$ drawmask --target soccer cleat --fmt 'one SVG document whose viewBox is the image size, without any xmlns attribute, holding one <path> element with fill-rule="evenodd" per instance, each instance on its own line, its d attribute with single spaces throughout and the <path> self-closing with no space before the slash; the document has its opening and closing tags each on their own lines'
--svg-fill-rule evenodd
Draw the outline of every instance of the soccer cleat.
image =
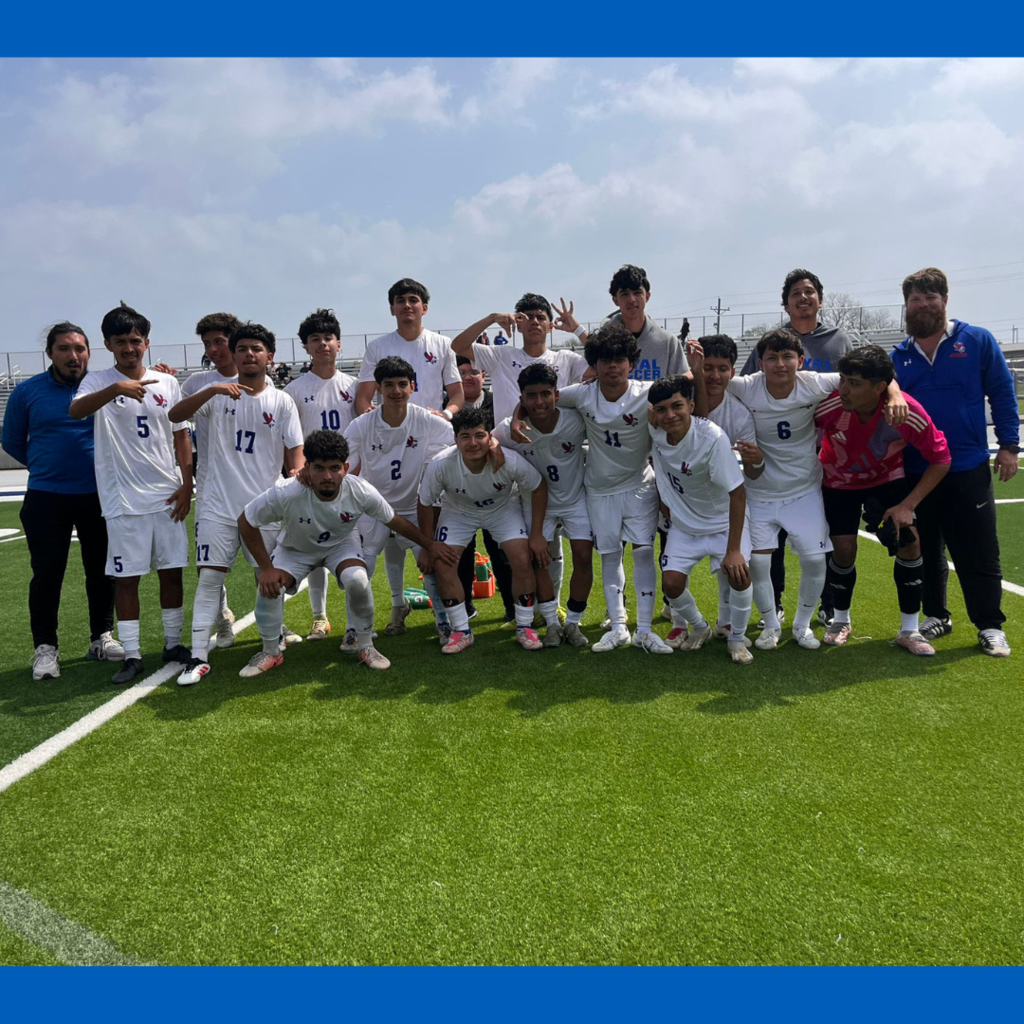
<svg viewBox="0 0 1024 1024">
<path fill-rule="evenodd" d="M 822 604 L 817 613 L 817 621 L 822 625 L 827 627 L 833 623 L 835 613 L 835 609 Z"/>
<path fill-rule="evenodd" d="M 475 606 L 467 604 L 467 620 L 470 621 L 478 617 L 479 613 L 477 608 Z"/>
<path fill-rule="evenodd" d="M 562 630 L 563 641 L 568 644 L 575 647 L 587 647 L 589 642 L 582 632 L 578 623 L 566 623 Z"/>
<path fill-rule="evenodd" d="M 32 663 L 33 679 L 37 681 L 45 679 L 55 679 L 60 677 L 59 652 L 54 645 L 42 644 L 35 648 Z"/>
<path fill-rule="evenodd" d="M 216 644 L 217 648 L 227 648 L 233 645 L 235 641 L 235 634 L 232 627 L 235 621 L 235 615 L 230 609 L 226 609 L 224 613 L 218 618 L 215 624 Z"/>
<path fill-rule="evenodd" d="M 282 630 L 280 640 L 282 649 L 288 645 L 294 645 L 302 642 L 302 637 L 294 632 L 291 628 L 285 625 Z"/>
<path fill-rule="evenodd" d="M 785 611 L 783 607 L 779 606 L 776 610 L 777 616 L 780 624 L 784 622 L 785 618 Z M 762 617 L 758 622 L 756 628 L 763 631 L 765 628 L 765 621 Z"/>
<path fill-rule="evenodd" d="M 384 630 L 386 635 L 400 635 L 406 632 L 406 620 L 412 610 L 411 603 L 407 601 L 403 605 L 392 606 L 390 619 Z"/>
<path fill-rule="evenodd" d="M 450 624 L 448 622 L 436 623 L 436 630 L 439 641 L 441 647 L 444 647 L 447 643 L 452 631 Z"/>
<path fill-rule="evenodd" d="M 370 669 L 379 670 L 384 670 L 391 667 L 391 662 L 381 653 L 372 646 L 359 650 L 358 655 L 359 661 Z"/>
<path fill-rule="evenodd" d="M 795 626 L 792 631 L 792 636 L 799 646 L 805 649 L 812 650 L 820 649 L 821 643 L 814 635 L 812 631 L 808 628 L 798 631 Z"/>
<path fill-rule="evenodd" d="M 838 623 L 833 620 L 828 626 L 824 634 L 822 642 L 826 645 L 831 646 L 844 646 L 852 632 L 850 623 Z"/>
<path fill-rule="evenodd" d="M 178 662 L 186 665 L 192 658 L 191 650 L 179 643 L 171 647 L 165 647 L 162 653 L 162 662 L 167 663 Z"/>
<path fill-rule="evenodd" d="M 189 686 L 194 685 L 200 681 L 204 676 L 210 673 L 212 667 L 205 660 L 197 658 L 191 658 L 187 663 L 184 671 L 178 676 L 177 680 L 178 686 Z"/>
<path fill-rule="evenodd" d="M 123 661 L 125 657 L 124 649 L 120 643 L 114 639 L 110 631 L 102 633 L 100 637 L 91 642 L 86 655 L 87 659 L 94 660 Z"/>
<path fill-rule="evenodd" d="M 686 641 L 689 635 L 688 627 L 677 626 L 671 629 L 666 638 L 666 642 L 672 649 L 678 649 L 682 643 Z"/>
<path fill-rule="evenodd" d="M 978 637 L 983 653 L 993 657 L 1009 657 L 1012 653 L 1005 634 L 1002 630 L 992 628 L 979 631 Z"/>
<path fill-rule="evenodd" d="M 652 631 L 644 633 L 637 632 L 632 636 L 631 645 L 641 649 L 650 654 L 657 654 L 661 655 L 674 653 L 674 648 L 670 646 L 658 635 Z"/>
<path fill-rule="evenodd" d="M 706 623 L 703 628 L 697 627 L 690 634 L 685 641 L 680 644 L 678 649 L 682 651 L 694 651 L 700 649 L 704 642 L 708 640 L 712 634 L 712 627 Z"/>
<path fill-rule="evenodd" d="M 131 682 L 144 671 L 143 662 L 141 658 L 126 658 L 123 663 L 121 668 L 112 678 L 112 682 L 119 685 L 126 684 Z"/>
<path fill-rule="evenodd" d="M 727 643 L 739 643 L 743 646 L 748 649 L 754 645 L 748 637 L 744 636 L 738 640 L 734 640 L 730 634 L 727 638 Z"/>
<path fill-rule="evenodd" d="M 452 655 L 457 654 L 474 645 L 475 639 L 471 631 L 468 630 L 464 632 L 458 631 L 451 632 L 446 643 L 442 648 L 441 654 Z"/>
<path fill-rule="evenodd" d="M 340 645 L 340 650 L 345 653 L 350 654 L 354 654 L 358 652 L 358 638 L 355 628 L 348 628 Z"/>
<path fill-rule="evenodd" d="M 781 629 L 769 628 L 765 628 L 754 642 L 755 647 L 761 650 L 771 650 L 777 648 L 781 635 Z"/>
<path fill-rule="evenodd" d="M 506 611 L 505 616 L 499 626 L 500 629 L 514 628 L 518 628 L 514 610 L 510 613 Z"/>
<path fill-rule="evenodd" d="M 591 649 L 593 652 L 600 653 L 608 652 L 620 647 L 629 645 L 631 641 L 631 637 L 629 631 L 623 627 L 618 630 L 610 630 L 605 633 L 598 642 L 593 645 Z"/>
<path fill-rule="evenodd" d="M 951 634 L 952 630 L 952 623 L 950 618 L 926 617 L 921 624 L 918 631 L 925 640 L 931 642 L 943 636 Z"/>
<path fill-rule="evenodd" d="M 239 676 L 243 678 L 250 678 L 258 676 L 279 666 L 283 663 L 283 652 L 273 655 L 261 650 L 251 658 L 248 664 L 239 671 Z"/>
<path fill-rule="evenodd" d="M 731 631 L 731 627 L 729 623 L 722 623 L 716 620 L 712 634 L 713 638 L 728 641 Z"/>
<path fill-rule="evenodd" d="M 727 643 L 728 652 L 733 662 L 739 664 L 749 664 L 753 662 L 753 656 L 746 645 L 742 642 L 729 640 Z"/>
<path fill-rule="evenodd" d="M 554 648 L 559 646 L 564 642 L 565 636 L 563 626 L 558 621 L 553 625 L 549 625 L 546 630 L 543 645 L 546 648 Z"/>
<path fill-rule="evenodd" d="M 541 649 L 544 645 L 541 640 L 536 630 L 531 627 L 519 627 L 516 631 L 516 640 L 524 650 L 532 651 Z"/>
<path fill-rule="evenodd" d="M 901 631 L 892 642 L 895 645 L 902 647 L 912 654 L 919 656 L 932 656 L 936 654 L 935 649 L 924 638 L 919 631 Z"/>
<path fill-rule="evenodd" d="M 310 632 L 305 639 L 311 641 L 325 639 L 331 630 L 331 625 L 329 621 L 325 618 L 314 618 Z"/>
</svg>

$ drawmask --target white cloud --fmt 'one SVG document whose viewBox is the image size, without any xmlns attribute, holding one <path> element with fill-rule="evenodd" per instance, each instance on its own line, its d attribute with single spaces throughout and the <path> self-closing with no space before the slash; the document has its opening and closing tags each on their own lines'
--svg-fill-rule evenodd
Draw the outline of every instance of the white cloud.
<svg viewBox="0 0 1024 1024">
<path fill-rule="evenodd" d="M 844 58 L 833 58 L 823 59 L 803 57 L 788 57 L 786 58 L 739 58 L 736 62 L 736 73 L 739 78 L 750 77 L 771 78 L 788 82 L 797 85 L 812 85 L 833 77 L 848 66 L 849 60 Z"/>
<path fill-rule="evenodd" d="M 553 81 L 558 73 L 559 61 L 554 58 L 500 58 L 493 61 L 486 72 L 483 90 L 472 96 L 462 105 L 461 116 L 468 124 L 474 125 L 488 118 L 519 115 L 519 123 L 531 123 L 521 115 L 527 104 L 542 86 Z"/>
<path fill-rule="evenodd" d="M 999 92 L 1024 86 L 1024 58 L 972 58 L 950 60 L 942 66 L 939 77 L 932 86 L 933 92 L 944 97 L 957 98 L 980 92 Z"/>
</svg>

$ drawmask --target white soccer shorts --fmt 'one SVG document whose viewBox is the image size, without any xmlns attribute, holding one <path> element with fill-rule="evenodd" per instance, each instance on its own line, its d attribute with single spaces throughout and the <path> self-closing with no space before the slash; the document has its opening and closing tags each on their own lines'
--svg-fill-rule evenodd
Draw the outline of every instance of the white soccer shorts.
<svg viewBox="0 0 1024 1024">
<path fill-rule="evenodd" d="M 418 559 L 421 548 L 411 540 L 389 530 L 388 525 L 364 515 L 359 523 L 362 534 L 362 550 L 367 559 L 371 559 L 381 554 L 390 536 L 396 540 L 401 550 L 412 550 L 414 558 Z M 415 523 L 417 518 L 414 513 L 412 517 L 405 515 L 404 517 Z"/>
<path fill-rule="evenodd" d="M 196 524 L 196 560 L 197 570 L 206 567 L 224 567 L 231 572 L 240 548 L 245 559 L 253 568 L 257 568 L 256 560 L 243 543 L 236 525 L 212 519 L 199 519 Z M 280 529 L 277 525 L 259 528 L 268 554 L 274 550 Z"/>
<path fill-rule="evenodd" d="M 585 493 L 581 493 L 575 504 L 563 510 L 546 510 L 543 528 L 544 539 L 549 542 L 554 541 L 556 529 L 561 526 L 565 537 L 571 540 L 594 541 L 594 533 L 591 526 Z M 528 535 L 532 528 L 532 507 L 530 501 L 523 501 L 523 515 Z"/>
<path fill-rule="evenodd" d="M 692 535 L 672 526 L 668 532 L 665 551 L 660 560 L 663 573 L 667 571 L 680 573 L 689 577 L 694 569 L 706 556 L 709 560 L 711 573 L 718 572 L 727 549 L 728 539 L 728 530 L 712 534 Z M 740 552 L 749 563 L 752 549 L 749 529 L 745 523 L 741 539 Z"/>
<path fill-rule="evenodd" d="M 107 520 L 108 549 L 105 574 L 115 577 L 135 577 L 147 575 L 149 571 L 187 567 L 189 563 L 188 551 L 189 545 L 185 521 L 174 522 L 169 505 L 167 510 L 138 515 L 123 515 Z"/>
<path fill-rule="evenodd" d="M 751 497 L 748 491 L 748 519 L 753 550 L 768 550 L 778 547 L 778 533 L 781 528 L 789 533 L 788 543 L 792 550 L 799 555 L 821 554 L 833 551 L 820 488 L 794 498 L 781 500 L 762 500 Z"/>
<path fill-rule="evenodd" d="M 652 545 L 657 534 L 659 511 L 659 497 L 652 472 L 650 478 L 640 487 L 610 495 L 587 494 L 587 506 L 591 525 L 595 538 L 596 551 L 600 554 L 610 554 L 620 550 L 622 541 L 642 546 Z"/>
<path fill-rule="evenodd" d="M 271 557 L 275 568 L 288 573 L 294 578 L 294 585 L 286 591 L 290 594 L 294 594 L 303 580 L 315 569 L 323 566 L 335 574 L 338 566 L 344 561 L 355 560 L 365 562 L 358 532 L 353 531 L 348 537 L 338 543 L 325 548 L 322 552 L 309 553 L 297 551 L 279 544 L 274 550 Z"/>
<path fill-rule="evenodd" d="M 496 511 L 471 517 L 443 506 L 435 533 L 435 539 L 449 545 L 456 547 L 465 547 L 476 534 L 478 529 L 487 529 L 498 543 L 502 544 L 510 540 L 521 539 L 526 540 L 528 536 L 521 504 L 518 499 L 513 499 Z"/>
</svg>

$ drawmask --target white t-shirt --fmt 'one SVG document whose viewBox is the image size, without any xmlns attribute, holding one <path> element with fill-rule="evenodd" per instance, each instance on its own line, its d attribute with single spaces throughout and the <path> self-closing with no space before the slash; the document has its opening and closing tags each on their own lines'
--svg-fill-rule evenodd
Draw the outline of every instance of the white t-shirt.
<svg viewBox="0 0 1024 1024">
<path fill-rule="evenodd" d="M 453 432 L 449 421 L 409 402 L 404 422 L 397 427 L 391 427 L 385 422 L 380 408 L 356 417 L 344 433 L 350 447 L 349 464 L 352 471 L 359 470 L 360 477 L 373 485 L 400 514 L 407 517 L 415 515 L 419 485 L 426 465 L 432 457 L 452 444 Z"/>
<path fill-rule="evenodd" d="M 300 375 L 283 389 L 293 400 L 297 408 L 304 437 L 319 429 L 329 429 L 343 434 L 354 417 L 356 389 L 356 379 L 337 370 L 333 376 L 325 379 L 312 372 Z"/>
<path fill-rule="evenodd" d="M 723 532 L 729 528 L 729 493 L 745 482 L 728 438 L 721 429 L 707 419 L 693 417 L 688 432 L 677 445 L 670 445 L 666 431 L 647 425 L 653 444 L 653 460 L 659 495 L 669 509 L 673 527 L 689 534 L 705 535 Z"/>
<path fill-rule="evenodd" d="M 552 366 L 557 372 L 559 389 L 581 381 L 589 366 L 582 355 L 565 349 L 559 350 L 546 349 L 540 356 L 530 356 L 522 349 L 509 346 L 494 347 L 473 343 L 471 356 L 474 366 L 491 375 L 491 389 L 494 401 L 494 416 L 496 424 L 511 416 L 519 402 L 521 393 L 517 378 L 524 368 L 536 362 L 543 362 Z"/>
<path fill-rule="evenodd" d="M 297 479 L 283 480 L 248 502 L 243 510 L 247 520 L 254 528 L 280 523 L 282 527 L 278 540 L 279 545 L 304 554 L 317 553 L 344 540 L 357 528 L 359 519 L 364 514 L 387 525 L 396 517 L 394 510 L 372 485 L 358 477 L 348 474 L 343 479 L 337 497 L 330 501 L 320 500 L 313 490 L 303 486 Z"/>
<path fill-rule="evenodd" d="M 466 465 L 458 448 L 453 445 L 434 457 L 427 466 L 420 486 L 419 501 L 425 506 L 433 505 L 443 495 L 442 505 L 472 519 L 494 512 L 516 496 L 515 484 L 524 492 L 531 492 L 539 486 L 542 477 L 526 460 L 513 451 L 505 451 L 505 463 L 497 472 L 493 472 L 489 460 L 480 473 L 473 473 Z"/>
<path fill-rule="evenodd" d="M 817 405 L 839 386 L 839 373 L 823 374 L 812 371 L 798 371 L 794 389 L 785 399 L 775 399 L 768 393 L 763 372 L 743 377 L 734 377 L 727 385 L 728 392 L 736 396 L 752 414 L 757 444 L 765 456 L 765 469 L 757 479 L 747 479 L 746 484 L 750 496 L 763 500 L 781 500 L 798 497 L 821 487 L 822 471 L 816 449 L 816 431 L 814 416 Z"/>
<path fill-rule="evenodd" d="M 301 447 L 303 439 L 298 413 L 291 397 L 268 384 L 258 395 L 243 394 L 237 401 L 226 395 L 215 395 L 195 412 L 196 425 L 204 423 L 208 434 L 209 467 L 204 486 L 203 518 L 234 524 L 246 504 L 280 479 L 285 449 Z"/>
<path fill-rule="evenodd" d="M 461 383 L 461 379 L 449 338 L 425 329 L 418 339 L 410 342 L 395 331 L 375 339 L 369 342 L 360 368 L 358 383 L 375 383 L 374 370 L 380 360 L 389 356 L 396 356 L 405 360 L 412 366 L 416 375 L 415 389 L 410 399 L 411 404 L 441 410 L 444 402 L 443 393 L 448 384 Z"/>
<path fill-rule="evenodd" d="M 586 438 L 586 428 L 581 415 L 573 409 L 560 409 L 558 413 L 558 420 L 551 433 L 541 433 L 527 418 L 526 423 L 530 430 L 531 442 L 524 444 L 512 440 L 510 433 L 510 419 L 506 418 L 497 424 L 494 434 L 503 448 L 515 451 L 539 471 L 548 488 L 548 510 L 556 512 L 568 509 L 578 501 L 583 491 L 585 462 L 583 445 Z"/>
<path fill-rule="evenodd" d="M 719 405 L 709 413 L 707 419 L 719 427 L 732 443 L 741 440 L 753 442 L 756 436 L 754 421 L 748 409 L 735 397 L 726 391 Z"/>
<path fill-rule="evenodd" d="M 652 382 L 629 380 L 626 391 L 617 401 L 611 402 L 604 398 L 597 382 L 573 385 L 561 391 L 558 406 L 577 409 L 583 416 L 588 438 L 588 449 L 584 483 L 589 494 L 610 495 L 641 486 L 647 469 L 651 443 L 648 425 L 648 394 Z"/>
<path fill-rule="evenodd" d="M 203 497 L 204 483 L 208 465 L 208 442 L 206 420 L 192 423 L 196 445 L 198 463 L 195 475 L 197 516 Z M 181 386 L 182 399 L 187 398 L 216 383 L 237 383 L 238 379 L 237 371 L 233 376 L 224 376 L 216 369 L 191 374 Z"/>
<path fill-rule="evenodd" d="M 145 388 L 145 397 L 141 403 L 132 398 L 120 396 L 105 405 L 94 414 L 95 469 L 98 494 L 104 519 L 111 519 L 124 515 L 140 515 L 167 510 L 166 501 L 182 484 L 174 452 L 173 433 L 188 429 L 187 423 L 172 424 L 168 417 L 169 410 L 182 399 L 179 386 L 173 376 L 146 368 L 144 379 L 157 381 Z M 89 372 L 78 386 L 74 399 L 101 391 L 118 381 L 130 379 L 116 368 Z"/>
</svg>

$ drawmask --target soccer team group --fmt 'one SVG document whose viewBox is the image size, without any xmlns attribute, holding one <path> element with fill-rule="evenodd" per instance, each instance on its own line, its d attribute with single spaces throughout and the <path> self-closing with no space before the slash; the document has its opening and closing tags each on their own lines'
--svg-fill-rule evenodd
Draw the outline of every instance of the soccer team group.
<svg viewBox="0 0 1024 1024">
<path fill-rule="evenodd" d="M 781 295 L 790 324 L 765 333 L 738 374 L 736 343 L 724 334 L 687 342 L 656 325 L 644 310 L 652 292 L 644 269 L 626 264 L 610 280 L 616 312 L 588 336 L 568 304 L 525 293 L 511 313 L 490 313 L 451 340 L 422 327 L 431 296 L 420 282 L 402 278 L 387 293 L 397 330 L 369 343 L 357 380 L 337 370 L 341 328 L 332 310 L 316 309 L 298 328 L 312 368 L 279 391 L 267 376 L 276 352 L 272 331 L 222 312 L 203 317 L 196 326 L 212 368 L 184 380 L 145 366 L 151 323 L 123 302 L 100 325 L 115 367 L 88 373 L 88 339 L 74 323 L 56 324 L 46 339 L 51 368 L 14 389 L 4 426 L 3 447 L 29 465 L 30 481 L 22 516 L 34 563 L 30 598 L 36 679 L 60 676 L 56 613 L 69 545 L 52 538 L 76 525 L 86 568 L 92 636 L 89 657 L 120 661 L 115 684 L 141 676 L 139 579 L 157 570 L 165 640 L 163 661 L 182 663 L 178 684 L 192 686 L 212 671 L 211 650 L 234 642 L 224 579 L 241 551 L 256 576 L 255 617 L 263 647 L 239 673 L 250 678 L 282 665 L 284 647 L 302 639 L 283 626 L 284 599 L 307 580 L 312 619 L 308 641 L 327 637 L 326 595 L 331 574 L 344 591 L 347 626 L 341 648 L 373 670 L 391 666 L 375 645 L 372 575 L 382 555 L 393 601 L 385 635 L 404 633 L 410 609 L 404 586 L 406 553 L 411 549 L 430 597 L 442 654 L 455 655 L 473 645 L 473 555 L 478 530 L 490 552 L 509 623 L 524 650 L 590 643 L 580 627 L 592 588 L 594 548 L 600 559 L 606 616 L 594 653 L 631 645 L 653 655 L 697 651 L 713 637 L 723 640 L 732 662 L 747 664 L 782 641 L 783 545 L 799 559 L 800 576 L 791 639 L 803 649 L 848 643 L 861 519 L 892 554 L 899 625 L 893 642 L 915 656 L 934 655 L 932 642 L 953 630 L 946 599 L 948 547 L 984 653 L 1008 657 L 984 402 L 990 403 L 999 444 L 994 473 L 1006 481 L 1018 468 L 1018 414 L 1011 373 L 991 333 L 947 317 L 948 283 L 935 267 L 910 275 L 903 283 L 908 338 L 889 353 L 876 346 L 853 347 L 843 331 L 818 323 L 824 288 L 815 274 L 801 268 L 786 276 Z M 195 586 L 189 647 L 184 646 L 184 572 L 191 562 L 185 522 L 193 497 L 192 426 L 196 442 Z M 718 581 L 718 614 L 704 618 L 687 583 L 704 558 Z M 623 553 L 631 544 L 636 626 L 629 632 Z M 654 632 L 658 549 L 668 636 Z M 522 345 L 491 346 L 476 340 L 496 324 Z M 577 335 L 584 353 L 548 345 L 554 329 Z M 565 611 L 561 607 L 564 538 L 572 561 Z M 78 484 L 60 476 L 76 445 Z M 746 635 L 755 602 L 762 618 L 754 644 Z M 87 524 L 90 477 L 100 522 Z"/>
</svg>

